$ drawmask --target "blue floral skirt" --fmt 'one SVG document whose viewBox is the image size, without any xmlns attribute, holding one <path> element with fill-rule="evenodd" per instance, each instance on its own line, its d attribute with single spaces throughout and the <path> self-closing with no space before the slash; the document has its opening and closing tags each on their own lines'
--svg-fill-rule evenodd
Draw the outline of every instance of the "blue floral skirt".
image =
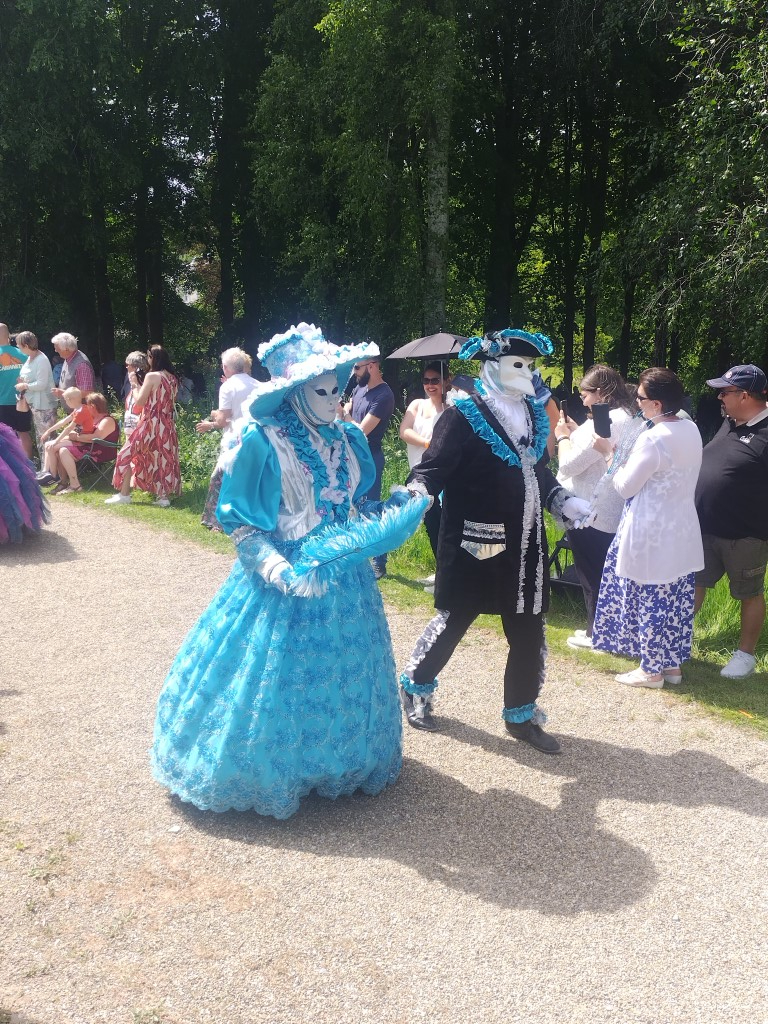
<svg viewBox="0 0 768 1024">
<path fill-rule="evenodd" d="M 374 795 L 397 780 L 402 762 L 401 713 L 390 636 L 380 596 L 369 563 L 352 568 L 324 597 L 309 599 L 290 597 L 245 574 L 239 562 L 185 641 L 174 662 L 159 697 L 151 758 L 155 778 L 180 798 L 208 811 L 251 810 L 283 819 L 297 811 L 301 798 L 313 790 L 332 799 L 359 790 Z"/>
<path fill-rule="evenodd" d="M 642 584 L 616 574 L 618 541 L 615 537 L 607 554 L 596 610 L 592 639 L 593 649 L 639 658 L 641 667 L 647 674 L 659 674 L 665 669 L 678 667 L 690 657 L 693 631 L 694 573 L 665 584 Z"/>
</svg>

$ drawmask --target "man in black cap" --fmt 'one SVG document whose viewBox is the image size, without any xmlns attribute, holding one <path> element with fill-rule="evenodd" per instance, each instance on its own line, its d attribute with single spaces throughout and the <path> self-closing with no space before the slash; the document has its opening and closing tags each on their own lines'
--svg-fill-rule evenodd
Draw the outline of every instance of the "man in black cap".
<svg viewBox="0 0 768 1024">
<path fill-rule="evenodd" d="M 428 451 L 408 477 L 407 488 L 443 498 L 435 588 L 436 613 L 418 640 L 400 680 L 402 702 L 411 727 L 433 731 L 438 727 L 431 708 L 438 675 L 475 618 L 482 613 L 499 614 L 510 649 L 504 676 L 504 706 L 501 714 L 509 734 L 545 753 L 558 753 L 560 743 L 540 727 L 546 718 L 536 703 L 544 678 L 545 653 L 543 614 L 548 604 L 547 552 L 543 508 L 572 523 L 589 512 L 589 504 L 563 490 L 547 467 L 546 444 L 550 426 L 545 409 L 533 399 L 532 363 L 537 356 L 552 353 L 552 342 L 543 335 L 510 329 L 467 340 L 458 358 L 481 360 L 483 369 L 472 396 L 456 400 L 437 421 Z"/>
<path fill-rule="evenodd" d="M 696 575 L 695 611 L 701 607 L 708 588 L 713 587 L 724 574 L 728 575 L 731 596 L 741 603 L 741 629 L 739 646 L 720 673 L 726 678 L 741 679 L 755 671 L 755 650 L 766 615 L 764 584 L 768 554 L 768 408 L 766 404 L 767 375 L 754 364 L 732 366 L 721 378 L 707 380 L 708 385 L 717 390 L 725 420 L 715 437 L 704 448 L 702 465 L 696 492 L 696 505 L 704 544 L 705 568 Z"/>
</svg>

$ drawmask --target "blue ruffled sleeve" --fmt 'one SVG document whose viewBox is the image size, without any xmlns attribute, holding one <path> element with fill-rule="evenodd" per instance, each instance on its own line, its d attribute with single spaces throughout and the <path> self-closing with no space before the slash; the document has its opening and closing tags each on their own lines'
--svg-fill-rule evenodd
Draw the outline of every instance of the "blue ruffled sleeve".
<svg viewBox="0 0 768 1024">
<path fill-rule="evenodd" d="M 376 468 L 371 455 L 367 437 L 355 423 L 341 422 L 341 426 L 345 430 L 353 452 L 360 466 L 361 476 L 360 482 L 352 498 L 355 501 L 367 494 L 374 484 L 376 477 Z"/>
<path fill-rule="evenodd" d="M 224 530 L 228 535 L 241 526 L 251 526 L 261 531 L 270 532 L 276 528 L 282 485 L 279 460 L 261 425 L 254 423 L 247 426 L 233 464 L 224 473 L 216 515 Z"/>
</svg>

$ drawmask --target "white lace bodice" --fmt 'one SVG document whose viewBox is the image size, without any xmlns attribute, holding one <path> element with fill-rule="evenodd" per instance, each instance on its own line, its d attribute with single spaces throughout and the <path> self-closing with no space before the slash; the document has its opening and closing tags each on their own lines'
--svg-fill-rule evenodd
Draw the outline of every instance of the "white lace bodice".
<svg viewBox="0 0 768 1024">
<path fill-rule="evenodd" d="M 626 463 L 614 476 L 614 487 L 621 498 L 633 500 L 625 510 L 618 534 L 617 573 L 639 583 L 667 583 L 704 567 L 703 551 L 698 518 L 694 503 L 694 496 L 702 455 L 702 442 L 697 426 L 690 420 L 661 421 L 652 429 L 641 432 Z"/>
<path fill-rule="evenodd" d="M 265 425 L 264 430 L 278 457 L 282 479 L 282 494 L 275 535 L 278 540 L 291 541 L 301 539 L 322 521 L 315 508 L 313 478 L 298 457 L 290 440 L 277 426 Z M 349 477 L 349 488 L 350 498 L 355 493 L 361 478 L 360 468 L 345 431 L 339 441 L 332 446 L 326 445 L 311 431 L 329 474 L 329 489 L 335 489 L 338 484 L 336 473 L 339 461 L 338 445 L 345 445 Z"/>
</svg>

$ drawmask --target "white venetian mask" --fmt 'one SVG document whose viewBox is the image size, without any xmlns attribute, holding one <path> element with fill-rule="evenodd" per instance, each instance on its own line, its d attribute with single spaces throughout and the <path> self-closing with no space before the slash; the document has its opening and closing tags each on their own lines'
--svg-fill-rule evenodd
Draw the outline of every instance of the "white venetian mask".
<svg viewBox="0 0 768 1024">
<path fill-rule="evenodd" d="M 481 376 L 491 392 L 508 396 L 523 395 L 533 396 L 535 392 L 532 381 L 534 358 L 520 355 L 503 356 L 496 361 L 488 360 L 483 365 Z"/>
<path fill-rule="evenodd" d="M 339 398 L 339 387 L 337 378 L 335 373 L 327 373 L 305 384 L 301 389 L 305 406 L 311 413 L 311 417 L 319 423 L 331 423 L 335 419 Z"/>
</svg>

